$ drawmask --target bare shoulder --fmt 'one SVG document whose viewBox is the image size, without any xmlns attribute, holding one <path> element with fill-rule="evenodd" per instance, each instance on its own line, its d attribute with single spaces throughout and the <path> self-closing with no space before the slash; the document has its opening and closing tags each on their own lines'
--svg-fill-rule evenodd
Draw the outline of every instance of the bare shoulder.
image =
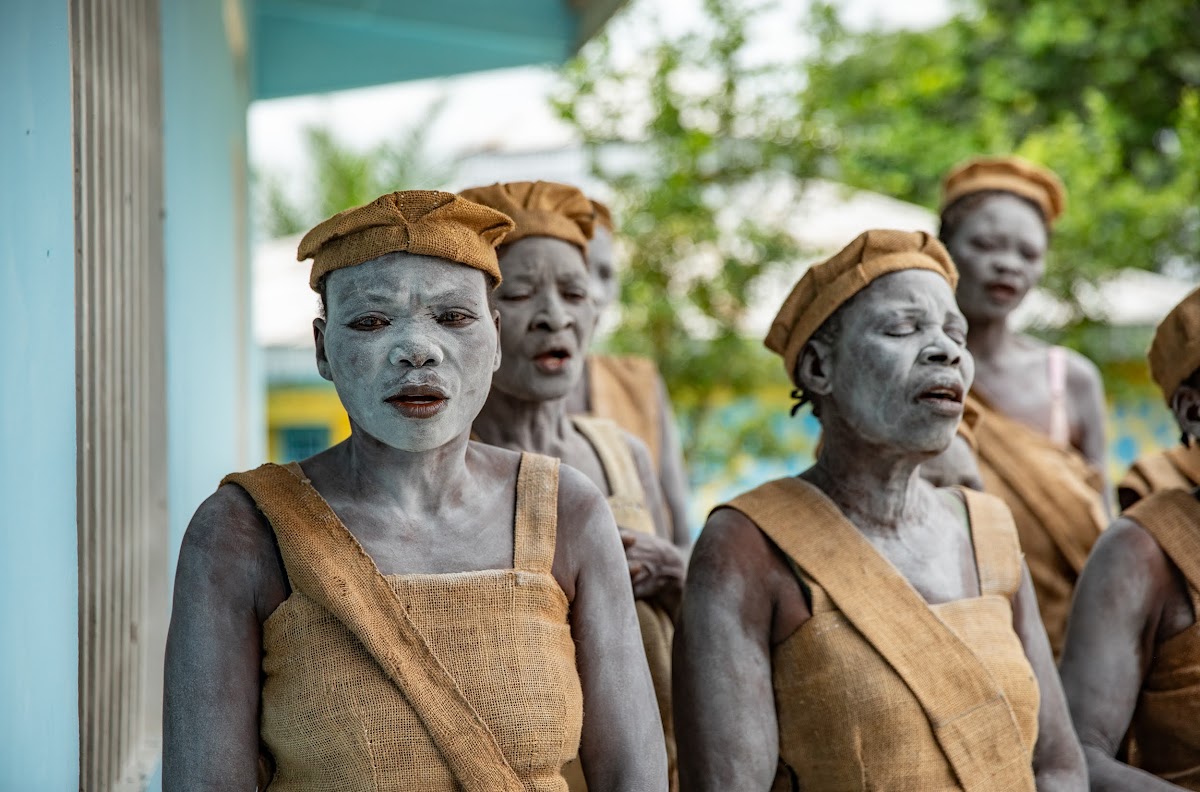
<svg viewBox="0 0 1200 792">
<path fill-rule="evenodd" d="M 587 476 L 569 465 L 561 464 L 559 470 L 558 493 L 558 518 L 554 573 L 569 601 L 574 601 L 575 583 L 579 574 L 584 568 L 596 570 L 611 566 L 620 570 L 624 563 L 621 541 L 605 496 Z"/>
<path fill-rule="evenodd" d="M 1091 359 L 1072 349 L 1066 348 L 1066 370 L 1068 391 L 1078 396 L 1102 394 L 1103 390 L 1102 376 L 1099 369 Z"/>
<path fill-rule="evenodd" d="M 271 527 L 248 493 L 239 486 L 228 484 L 220 487 L 200 505 L 186 529 L 180 549 L 176 588 L 184 592 L 199 586 L 217 586 L 233 597 L 240 593 L 252 597 L 264 619 L 286 594 L 286 582 L 279 553 Z"/>
<path fill-rule="evenodd" d="M 719 508 L 710 515 L 695 545 L 689 567 L 688 585 L 725 588 L 738 585 L 738 581 L 768 579 L 775 574 L 782 573 L 790 577 L 791 573 L 781 553 L 752 520 L 740 511 L 730 508 Z"/>
<path fill-rule="evenodd" d="M 640 478 L 644 482 L 651 482 L 657 484 L 658 479 L 649 450 L 644 441 L 622 428 L 621 432 L 632 456 Z"/>
<path fill-rule="evenodd" d="M 1100 580 L 1115 582 L 1131 580 L 1169 579 L 1171 574 L 1171 563 L 1154 537 L 1142 525 L 1127 517 L 1119 517 L 1098 539 L 1088 559 L 1085 572 L 1094 581 Z"/>
</svg>

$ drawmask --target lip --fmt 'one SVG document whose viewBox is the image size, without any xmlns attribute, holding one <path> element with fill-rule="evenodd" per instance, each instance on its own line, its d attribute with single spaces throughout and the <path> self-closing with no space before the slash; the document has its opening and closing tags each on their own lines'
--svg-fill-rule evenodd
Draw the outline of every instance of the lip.
<svg viewBox="0 0 1200 792">
<path fill-rule="evenodd" d="M 401 387 L 384 401 L 393 406 L 403 417 L 417 419 L 425 419 L 434 417 L 442 411 L 448 402 L 448 396 L 442 387 L 431 384 L 412 384 Z"/>
<path fill-rule="evenodd" d="M 1019 295 L 1019 287 L 1015 284 L 1008 282 L 998 281 L 995 281 L 985 284 L 985 291 L 992 300 L 996 302 L 1006 303 L 1014 301 Z"/>
<path fill-rule="evenodd" d="M 573 356 L 569 349 L 563 346 L 554 346 L 546 348 L 534 355 L 532 359 L 535 366 L 541 373 L 552 375 L 564 374 Z"/>
<path fill-rule="evenodd" d="M 931 383 L 920 391 L 914 401 L 925 406 L 935 413 L 949 417 L 962 417 L 965 390 L 960 382 L 945 380 Z"/>
</svg>

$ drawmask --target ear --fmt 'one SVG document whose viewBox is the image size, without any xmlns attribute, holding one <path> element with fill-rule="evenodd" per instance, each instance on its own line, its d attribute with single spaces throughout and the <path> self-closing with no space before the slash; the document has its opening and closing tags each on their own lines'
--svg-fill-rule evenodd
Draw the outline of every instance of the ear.
<svg viewBox="0 0 1200 792">
<path fill-rule="evenodd" d="M 1185 434 L 1195 438 L 1200 438 L 1200 388 L 1187 384 L 1182 384 L 1176 390 L 1172 399 L 1172 408 L 1180 427 Z"/>
<path fill-rule="evenodd" d="M 317 365 L 318 371 L 321 377 L 329 381 L 333 380 L 330 367 L 325 348 L 325 338 L 326 320 L 321 318 L 315 318 L 313 321 L 313 326 Z"/>
<path fill-rule="evenodd" d="M 498 310 L 492 308 L 492 317 L 496 332 L 496 347 L 493 366 L 493 372 L 497 371 L 501 365 L 502 357 L 500 338 L 501 322 L 500 314 Z"/>
<path fill-rule="evenodd" d="M 828 395 L 832 389 L 831 377 L 832 373 L 832 358 L 830 346 L 816 340 L 810 340 L 803 348 L 797 364 L 796 375 L 796 381 L 800 388 L 810 395 Z"/>
</svg>

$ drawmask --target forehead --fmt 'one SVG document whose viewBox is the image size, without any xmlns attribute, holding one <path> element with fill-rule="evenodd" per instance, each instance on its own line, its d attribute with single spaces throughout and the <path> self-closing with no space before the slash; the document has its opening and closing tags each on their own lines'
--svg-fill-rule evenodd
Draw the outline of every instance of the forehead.
<svg viewBox="0 0 1200 792">
<path fill-rule="evenodd" d="M 330 304 L 360 298 L 374 299 L 392 297 L 398 300 L 431 300 L 449 294 L 486 302 L 487 286 L 486 276 L 481 270 L 437 257 L 399 252 L 385 255 L 359 265 L 335 270 L 326 277 L 326 294 Z"/>
<path fill-rule="evenodd" d="M 858 294 L 847 307 L 847 321 L 851 323 L 865 322 L 902 312 L 907 313 L 912 312 L 935 317 L 960 316 L 953 291 L 948 282 L 940 275 L 929 270 L 911 269 L 887 274 L 875 280 Z"/>
<path fill-rule="evenodd" d="M 587 276 L 587 267 L 582 253 L 574 244 L 556 238 L 537 236 L 523 238 L 503 248 L 500 254 L 501 271 L 505 281 L 536 277 L 571 275 Z"/>
<path fill-rule="evenodd" d="M 982 229 L 1012 233 L 1042 240 L 1046 240 L 1046 231 L 1041 217 L 1035 208 L 1016 196 L 1007 194 L 998 194 L 989 196 L 965 216 L 963 222 L 963 228 Z"/>
</svg>

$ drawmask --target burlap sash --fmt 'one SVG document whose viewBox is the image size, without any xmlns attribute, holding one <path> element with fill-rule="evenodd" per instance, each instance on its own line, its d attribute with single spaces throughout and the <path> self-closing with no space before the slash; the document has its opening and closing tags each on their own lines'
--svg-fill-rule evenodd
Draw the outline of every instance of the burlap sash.
<svg viewBox="0 0 1200 792">
<path fill-rule="evenodd" d="M 661 424 L 660 395 L 658 389 L 659 376 L 654 361 L 637 357 L 614 357 L 592 354 L 588 359 L 589 410 L 592 415 L 612 420 L 644 442 L 649 451 L 656 470 L 661 468 Z"/>
<path fill-rule="evenodd" d="M 1168 489 L 1155 493 L 1152 497 L 1139 501 L 1124 512 L 1125 516 L 1135 521 L 1152 535 L 1165 553 L 1180 570 L 1192 590 L 1200 590 L 1200 503 L 1190 491 L 1183 489 Z"/>
<path fill-rule="evenodd" d="M 353 633 L 412 706 L 460 785 L 470 792 L 522 792 L 523 784 L 508 763 L 487 725 L 463 695 L 457 683 L 409 617 L 407 609 L 357 541 L 295 464 L 285 467 L 268 463 L 250 472 L 231 474 L 221 482 L 240 485 L 254 500 L 273 527 L 291 586 L 330 612 Z M 531 456 L 523 454 L 518 482 L 518 504 L 530 483 L 526 468 Z"/>
<path fill-rule="evenodd" d="M 1034 790 L 1028 756 L 1013 713 L 1001 689 L 977 656 L 940 620 L 916 590 L 874 548 L 819 489 L 796 477 L 772 481 L 731 501 L 728 506 L 744 513 L 823 589 L 836 606 L 906 684 L 925 713 L 935 737 L 964 791 Z M 967 495 L 970 510 L 993 510 L 986 516 L 973 514 L 972 523 L 995 524 L 996 519 L 1011 520 L 993 500 Z M 998 573 L 1004 580 L 986 579 L 985 566 L 979 570 L 984 593 L 1011 587 L 1011 569 Z"/>
<path fill-rule="evenodd" d="M 652 535 L 656 533 L 653 518 L 647 506 L 645 492 L 624 430 L 614 422 L 605 418 L 573 416 L 574 424 L 592 446 L 600 460 L 610 491 L 608 502 L 618 526 L 627 530 Z M 672 647 L 674 627 L 669 615 L 663 609 L 639 599 L 635 604 L 644 648 L 664 729 L 664 741 L 668 759 L 669 789 L 674 792 L 678 789 L 677 752 L 674 734 L 671 698 Z M 571 792 L 583 792 L 586 788 L 582 783 L 571 783 Z"/>
</svg>

